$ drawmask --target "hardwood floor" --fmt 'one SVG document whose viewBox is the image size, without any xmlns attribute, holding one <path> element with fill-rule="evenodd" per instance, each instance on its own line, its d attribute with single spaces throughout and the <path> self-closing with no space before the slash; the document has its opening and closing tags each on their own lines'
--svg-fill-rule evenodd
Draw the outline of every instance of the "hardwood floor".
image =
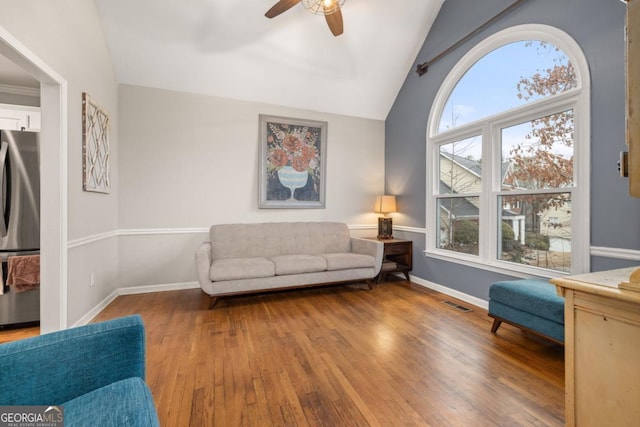
<svg viewBox="0 0 640 427">
<path fill-rule="evenodd" d="M 6 329 L 0 330 L 0 344 L 39 335 L 40 333 L 40 328 L 37 326 L 33 327 L 22 328 L 12 329 Z"/>
<path fill-rule="evenodd" d="M 207 310 L 208 299 L 199 289 L 117 297 L 98 317 L 96 321 L 137 313 L 143 316 L 147 333 L 147 378 L 163 426 L 529 426 L 560 426 L 564 424 L 564 367 L 562 347 L 525 334 L 509 325 L 503 325 L 496 336 L 490 333 L 491 321 L 484 311 L 441 294 L 413 287 L 403 280 L 378 284 L 370 292 L 357 285 L 322 288 L 222 299 L 214 310 Z M 467 314 L 443 304 L 443 300 L 451 300 L 474 309 Z"/>
</svg>

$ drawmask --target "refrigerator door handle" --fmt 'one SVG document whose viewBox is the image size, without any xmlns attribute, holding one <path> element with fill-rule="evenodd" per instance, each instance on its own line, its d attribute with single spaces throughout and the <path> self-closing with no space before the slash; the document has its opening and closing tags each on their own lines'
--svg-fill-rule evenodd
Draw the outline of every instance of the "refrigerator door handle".
<svg viewBox="0 0 640 427">
<path fill-rule="evenodd" d="M 7 164 L 8 147 L 8 143 L 2 140 L 0 150 L 0 191 L 3 194 L 0 194 L 2 205 L 2 212 L 0 212 L 0 237 L 7 237 L 7 225 L 8 215 L 7 208 L 10 201 L 6 200 L 9 195 L 4 195 L 4 189 L 5 181 L 4 183 L 5 173 Z"/>
</svg>

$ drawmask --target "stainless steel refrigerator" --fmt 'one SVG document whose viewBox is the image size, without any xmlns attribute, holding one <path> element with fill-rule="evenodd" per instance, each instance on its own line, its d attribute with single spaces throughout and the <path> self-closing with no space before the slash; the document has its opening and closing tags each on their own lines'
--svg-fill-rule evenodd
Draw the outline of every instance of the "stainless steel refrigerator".
<svg viewBox="0 0 640 427">
<path fill-rule="evenodd" d="M 40 246 L 40 158 L 39 133 L 7 130 L 0 130 L 0 258 L 3 268 L 2 295 L 0 295 L 0 328 L 4 328 L 35 325 L 39 322 L 40 293 L 38 289 L 22 292 L 12 292 L 11 287 L 6 285 L 7 267 L 7 260 L 13 256 L 39 254 Z"/>
</svg>

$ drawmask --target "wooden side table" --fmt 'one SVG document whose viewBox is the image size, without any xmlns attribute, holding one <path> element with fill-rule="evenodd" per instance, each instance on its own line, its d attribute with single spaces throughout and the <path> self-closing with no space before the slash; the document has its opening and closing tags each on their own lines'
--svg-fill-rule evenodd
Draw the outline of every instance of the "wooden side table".
<svg viewBox="0 0 640 427">
<path fill-rule="evenodd" d="M 386 279 L 386 278 L 389 273 L 395 273 L 400 272 L 404 273 L 406 280 L 409 280 L 409 273 L 412 269 L 412 246 L 413 242 L 411 240 L 393 239 L 386 239 L 368 238 L 372 240 L 377 240 L 384 243 L 384 249 L 382 267 L 380 272 L 375 279 L 376 284 Z"/>
</svg>

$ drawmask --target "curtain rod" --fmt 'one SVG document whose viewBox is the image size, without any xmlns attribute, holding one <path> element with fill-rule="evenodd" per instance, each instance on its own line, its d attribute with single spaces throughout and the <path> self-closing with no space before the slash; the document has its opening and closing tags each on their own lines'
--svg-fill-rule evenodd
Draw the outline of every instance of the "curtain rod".
<svg viewBox="0 0 640 427">
<path fill-rule="evenodd" d="M 515 2 L 508 6 L 500 12 L 490 19 L 447 48 L 430 60 L 416 66 L 416 73 L 420 76 L 424 75 L 427 71 L 429 66 L 433 64 L 445 56 L 475 35 L 502 17 L 510 12 L 526 0 L 516 0 Z"/>
</svg>

